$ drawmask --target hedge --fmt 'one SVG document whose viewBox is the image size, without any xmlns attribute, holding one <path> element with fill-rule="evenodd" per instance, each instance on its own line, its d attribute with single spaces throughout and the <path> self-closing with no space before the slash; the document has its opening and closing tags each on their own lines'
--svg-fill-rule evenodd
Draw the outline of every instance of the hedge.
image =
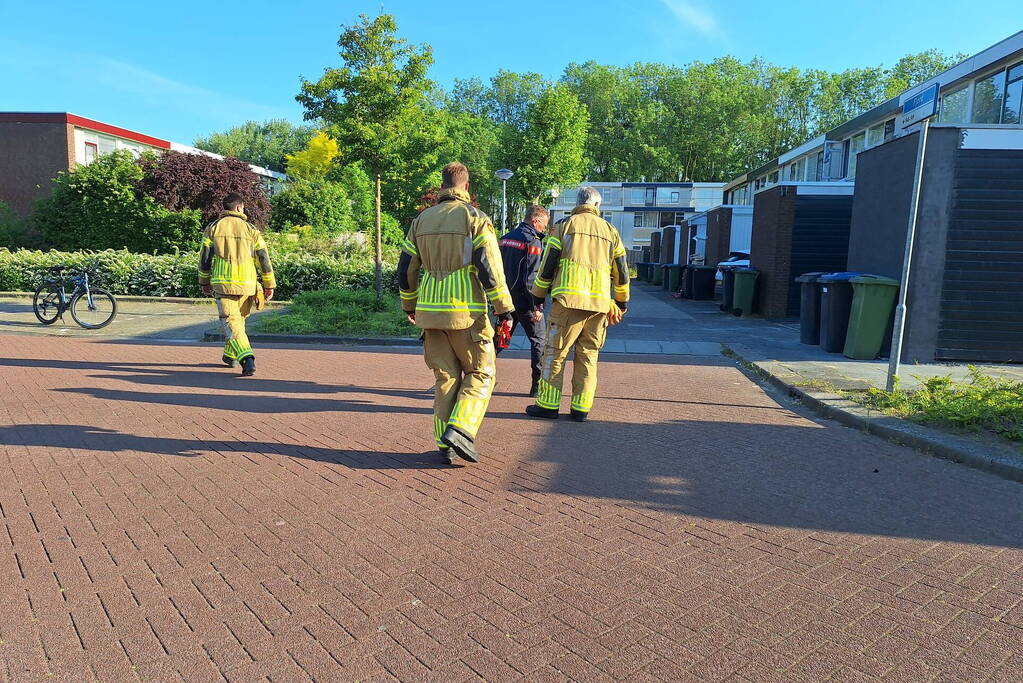
<svg viewBox="0 0 1023 683">
<path fill-rule="evenodd" d="M 133 253 L 126 250 L 80 251 L 75 252 L 15 250 L 0 248 L 0 291 L 34 291 L 48 268 L 57 265 L 68 266 L 72 271 L 88 268 L 96 273 L 91 282 L 116 294 L 170 297 L 202 297 L 197 280 L 197 255 L 193 253 L 156 255 Z M 275 297 L 288 300 L 297 293 L 330 289 L 362 289 L 375 287 L 373 260 L 363 258 L 337 259 L 322 255 L 298 253 L 282 253 L 273 258 L 278 287 Z M 397 291 L 396 271 L 393 264 L 384 263 L 384 282 L 386 289 Z"/>
</svg>

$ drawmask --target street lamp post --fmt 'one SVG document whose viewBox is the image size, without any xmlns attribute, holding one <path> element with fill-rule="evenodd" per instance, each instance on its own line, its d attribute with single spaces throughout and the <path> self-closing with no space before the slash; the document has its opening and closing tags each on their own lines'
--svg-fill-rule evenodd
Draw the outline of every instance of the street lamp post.
<svg viewBox="0 0 1023 683">
<path fill-rule="evenodd" d="M 495 171 L 495 177 L 499 178 L 502 182 L 502 233 L 507 229 L 507 204 L 506 187 L 507 181 L 514 175 L 513 171 L 504 168 Z"/>
</svg>

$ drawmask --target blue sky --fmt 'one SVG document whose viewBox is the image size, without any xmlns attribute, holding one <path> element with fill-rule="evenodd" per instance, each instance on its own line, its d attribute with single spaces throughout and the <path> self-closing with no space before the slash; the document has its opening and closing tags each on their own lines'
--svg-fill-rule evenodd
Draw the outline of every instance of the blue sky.
<svg viewBox="0 0 1023 683">
<path fill-rule="evenodd" d="M 183 143 L 248 120 L 287 118 L 299 123 L 303 112 L 294 100 L 300 76 L 317 77 L 326 65 L 336 65 L 339 25 L 354 22 L 359 13 L 377 14 L 381 9 L 396 15 L 401 33 L 413 42 L 430 42 L 436 60 L 430 76 L 446 87 L 457 77 L 488 77 L 501 68 L 557 76 L 568 62 L 592 60 L 618 65 L 647 60 L 679 64 L 730 54 L 746 59 L 757 56 L 782 65 L 838 70 L 850 67 L 892 63 L 902 55 L 934 47 L 950 52 L 975 53 L 1023 28 L 1017 0 L 989 0 L 973 12 L 954 0 L 918 2 L 823 2 L 806 0 L 712 2 L 708 0 L 620 0 L 429 3 L 413 0 L 294 0 L 287 2 L 216 0 L 142 3 L 137 1 L 0 0 L 0 111 L 67 111 Z"/>
</svg>

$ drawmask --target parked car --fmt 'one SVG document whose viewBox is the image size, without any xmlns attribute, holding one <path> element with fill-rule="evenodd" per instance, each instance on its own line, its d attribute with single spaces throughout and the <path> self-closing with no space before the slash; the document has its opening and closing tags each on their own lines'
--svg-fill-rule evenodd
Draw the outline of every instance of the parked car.
<svg viewBox="0 0 1023 683">
<path fill-rule="evenodd" d="M 722 280 L 721 268 L 724 266 L 735 267 L 749 267 L 750 263 L 750 255 L 742 252 L 732 252 L 726 260 L 722 261 L 717 264 L 717 270 L 715 274 L 715 278 L 718 282 Z"/>
</svg>

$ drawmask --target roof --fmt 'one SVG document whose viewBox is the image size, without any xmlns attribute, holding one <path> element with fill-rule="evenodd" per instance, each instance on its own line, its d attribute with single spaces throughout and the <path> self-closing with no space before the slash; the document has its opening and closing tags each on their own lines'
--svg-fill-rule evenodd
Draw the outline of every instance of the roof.
<svg viewBox="0 0 1023 683">
<path fill-rule="evenodd" d="M 67 124 L 112 135 L 162 149 L 171 149 L 170 141 L 165 140 L 120 127 L 112 125 L 66 112 L 35 113 L 31 112 L 0 112 L 0 122 L 27 123 L 60 123 Z"/>
</svg>

